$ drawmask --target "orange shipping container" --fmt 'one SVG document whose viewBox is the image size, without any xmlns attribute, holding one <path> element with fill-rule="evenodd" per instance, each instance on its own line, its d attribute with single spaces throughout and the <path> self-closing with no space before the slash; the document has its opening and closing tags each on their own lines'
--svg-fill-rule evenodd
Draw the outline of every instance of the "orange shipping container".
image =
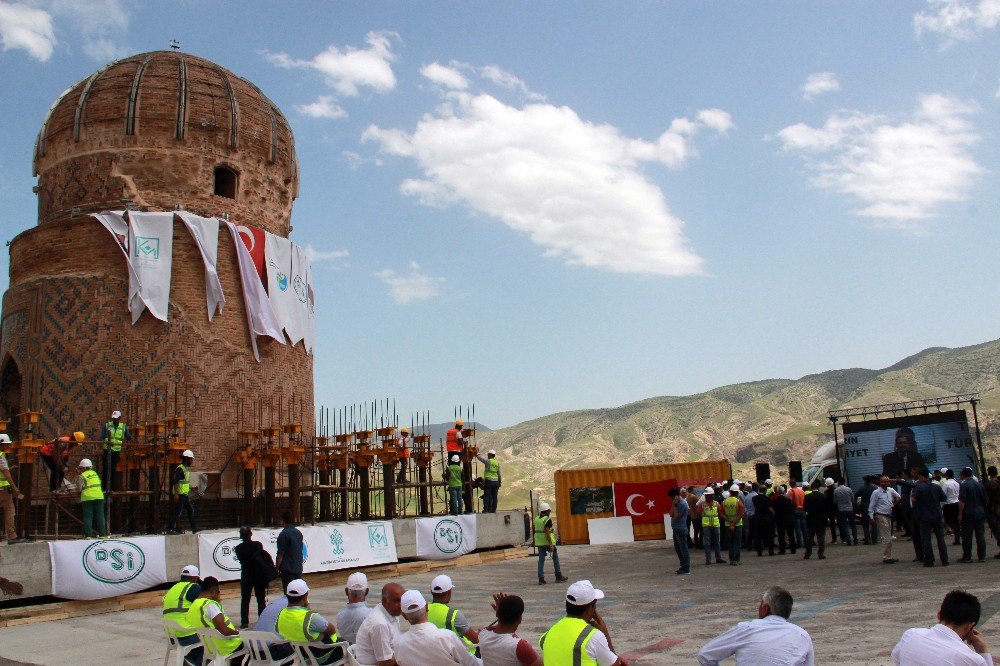
<svg viewBox="0 0 1000 666">
<path fill-rule="evenodd" d="M 710 482 L 725 480 L 731 478 L 731 466 L 727 459 L 722 460 L 621 467 L 558 470 L 554 473 L 556 513 L 559 537 L 564 544 L 589 544 L 588 519 L 614 517 L 611 487 L 614 482 L 643 482 L 676 479 L 679 485 L 693 485 L 702 486 Z M 665 529 L 662 523 L 633 525 L 635 540 L 665 539 Z M 611 511 L 598 511 L 603 507 L 611 506 Z M 571 503 L 571 490 L 576 501 Z M 611 505 L 606 504 L 610 497 Z"/>
</svg>

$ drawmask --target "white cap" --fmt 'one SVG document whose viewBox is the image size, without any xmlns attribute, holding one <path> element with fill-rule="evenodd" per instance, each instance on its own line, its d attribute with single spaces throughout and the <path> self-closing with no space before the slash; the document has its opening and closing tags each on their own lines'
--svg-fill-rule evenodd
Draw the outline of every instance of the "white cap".
<svg viewBox="0 0 1000 666">
<path fill-rule="evenodd" d="M 944 474 L 948 472 L 950 470 L 946 467 L 942 467 L 940 470 L 941 473 Z"/>
<path fill-rule="evenodd" d="M 4 444 L 8 444 L 12 442 L 9 435 L 5 433 L 0 433 L 0 443 Z"/>
<path fill-rule="evenodd" d="M 494 449 L 490 449 L 488 452 L 488 455 L 496 455 L 496 451 Z"/>
<path fill-rule="evenodd" d="M 368 588 L 368 583 L 366 575 L 361 572 L 355 572 L 349 576 L 346 587 L 350 590 L 363 591 Z"/>
<path fill-rule="evenodd" d="M 413 612 L 425 607 L 427 604 L 425 599 L 421 593 L 417 590 L 408 590 L 401 596 L 401 608 L 404 613 Z"/>
<path fill-rule="evenodd" d="M 545 502 L 541 502 L 539 505 L 539 512 L 543 512 L 552 510 L 549 504 Z"/>
<path fill-rule="evenodd" d="M 735 482 L 729 489 L 730 492 L 737 492 L 739 491 L 739 487 Z"/>
<path fill-rule="evenodd" d="M 434 578 L 431 584 L 431 589 L 433 593 L 443 593 L 452 590 L 454 586 L 451 578 L 447 575 L 442 574 Z"/>
<path fill-rule="evenodd" d="M 84 468 L 92 468 L 93 464 L 90 459 L 85 458 L 80 460 L 78 464 L 79 467 Z"/>
<path fill-rule="evenodd" d="M 589 580 L 582 580 L 576 582 L 569 586 L 566 593 L 566 600 L 574 605 L 581 606 L 587 605 L 593 601 L 603 599 L 605 596 L 602 590 L 595 588 Z"/>
<path fill-rule="evenodd" d="M 451 462 L 458 462 L 460 461 L 460 457 L 456 454 L 455 454 L 451 456 Z"/>
<path fill-rule="evenodd" d="M 834 480 L 831 478 L 826 478 L 825 480 L 825 484 L 826 486 L 830 486 L 834 485 Z"/>
<path fill-rule="evenodd" d="M 122 413 L 118 410 L 114 410 L 111 414 L 111 418 L 121 418 Z"/>
<path fill-rule="evenodd" d="M 764 483 L 767 485 L 771 485 L 773 484 L 773 480 L 771 478 L 767 478 Z"/>
<path fill-rule="evenodd" d="M 707 495 L 714 495 L 714 490 L 711 486 L 704 488 L 704 494 Z"/>
<path fill-rule="evenodd" d="M 184 576 L 189 576 L 200 577 L 200 571 L 198 567 L 194 565 L 186 565 L 182 570 L 181 574 Z"/>
<path fill-rule="evenodd" d="M 193 452 L 189 449 L 183 452 L 182 457 L 188 457 L 193 459 L 195 457 Z"/>
<path fill-rule="evenodd" d="M 309 587 L 303 579 L 296 579 L 294 580 L 290 581 L 286 589 L 286 596 L 300 597 L 306 595 L 309 591 Z"/>
<path fill-rule="evenodd" d="M 722 498 L 725 499 L 729 498 L 730 496 L 730 495 L 729 491 L 723 491 L 722 494 Z"/>
</svg>

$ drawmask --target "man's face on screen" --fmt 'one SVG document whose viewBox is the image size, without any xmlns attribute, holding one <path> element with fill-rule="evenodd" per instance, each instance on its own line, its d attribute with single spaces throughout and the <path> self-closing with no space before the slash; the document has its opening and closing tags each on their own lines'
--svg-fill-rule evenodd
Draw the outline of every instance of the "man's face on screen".
<svg viewBox="0 0 1000 666">
<path fill-rule="evenodd" d="M 898 451 L 915 450 L 916 446 L 914 440 L 907 434 L 897 434 L 895 441 L 895 449 Z"/>
</svg>

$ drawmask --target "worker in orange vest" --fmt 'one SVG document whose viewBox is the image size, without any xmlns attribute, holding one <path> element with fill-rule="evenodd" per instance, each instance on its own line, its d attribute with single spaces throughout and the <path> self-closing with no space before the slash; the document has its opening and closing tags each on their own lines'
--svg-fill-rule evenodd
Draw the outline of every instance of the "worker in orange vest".
<svg viewBox="0 0 1000 666">
<path fill-rule="evenodd" d="M 455 420 L 455 426 L 447 431 L 446 442 L 446 448 L 449 453 L 458 453 L 464 450 L 466 443 L 465 437 L 462 432 L 464 423 L 461 419 Z"/>
<path fill-rule="evenodd" d="M 72 448 L 85 440 L 85 433 L 77 431 L 71 436 L 63 436 L 54 438 L 44 443 L 39 452 L 43 461 L 49 469 L 50 473 L 49 493 L 63 492 L 69 489 L 63 487 L 63 481 L 68 459 Z"/>
</svg>

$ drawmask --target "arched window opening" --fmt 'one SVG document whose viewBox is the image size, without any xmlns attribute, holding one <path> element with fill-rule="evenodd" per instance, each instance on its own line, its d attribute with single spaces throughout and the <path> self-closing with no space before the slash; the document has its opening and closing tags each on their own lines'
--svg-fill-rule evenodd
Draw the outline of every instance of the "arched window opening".
<svg viewBox="0 0 1000 666">
<path fill-rule="evenodd" d="M 235 199 L 237 191 L 237 184 L 238 176 L 235 170 L 221 166 L 214 169 L 214 195 Z"/>
</svg>

